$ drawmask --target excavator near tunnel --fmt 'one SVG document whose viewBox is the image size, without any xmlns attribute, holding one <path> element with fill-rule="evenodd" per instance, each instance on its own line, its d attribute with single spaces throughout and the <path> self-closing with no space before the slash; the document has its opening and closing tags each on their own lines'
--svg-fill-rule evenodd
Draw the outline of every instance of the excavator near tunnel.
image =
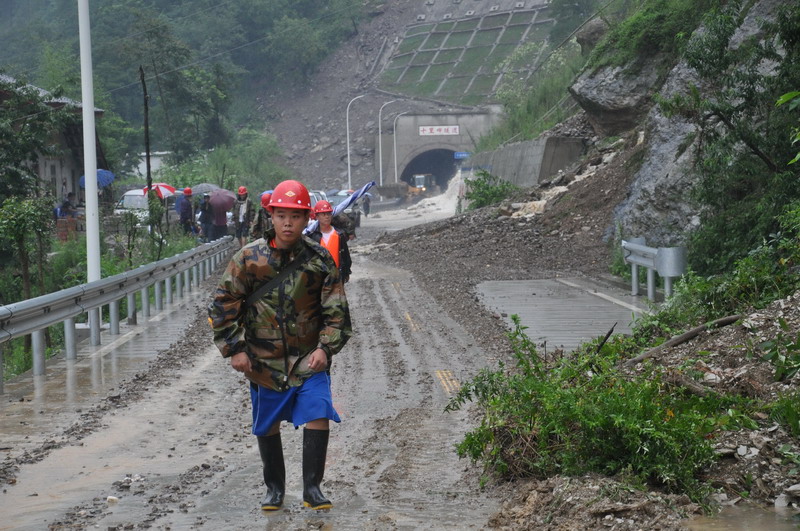
<svg viewBox="0 0 800 531">
<path fill-rule="evenodd" d="M 420 199 L 425 197 L 429 197 L 440 194 L 441 190 L 438 184 L 436 184 L 435 175 L 428 173 L 423 174 L 416 174 L 412 175 L 411 184 L 409 187 L 409 197 L 416 199 Z"/>
</svg>

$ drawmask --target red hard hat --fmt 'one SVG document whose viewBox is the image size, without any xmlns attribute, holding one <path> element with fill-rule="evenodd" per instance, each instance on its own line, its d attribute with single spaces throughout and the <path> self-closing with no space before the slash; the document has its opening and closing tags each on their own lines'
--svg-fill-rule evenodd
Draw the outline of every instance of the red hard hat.
<svg viewBox="0 0 800 531">
<path fill-rule="evenodd" d="M 303 184 L 295 180 L 287 180 L 278 184 L 273 191 L 269 204 L 269 210 L 273 209 L 277 207 L 292 208 L 311 210 L 310 197 L 308 190 Z"/>
<path fill-rule="evenodd" d="M 269 205 L 270 200 L 272 196 L 272 194 L 268 193 L 263 193 L 261 197 L 261 203 L 262 207 L 267 208 Z"/>
<path fill-rule="evenodd" d="M 242 195 L 247 194 L 247 188 L 244 186 L 240 186 L 238 189 L 238 194 Z"/>
<path fill-rule="evenodd" d="M 192 195 L 192 190 L 190 187 L 186 187 L 185 189 L 184 187 L 183 194 L 186 195 Z"/>
<path fill-rule="evenodd" d="M 332 213 L 333 209 L 331 205 L 328 201 L 324 200 L 319 200 L 314 206 L 314 213 Z"/>
</svg>

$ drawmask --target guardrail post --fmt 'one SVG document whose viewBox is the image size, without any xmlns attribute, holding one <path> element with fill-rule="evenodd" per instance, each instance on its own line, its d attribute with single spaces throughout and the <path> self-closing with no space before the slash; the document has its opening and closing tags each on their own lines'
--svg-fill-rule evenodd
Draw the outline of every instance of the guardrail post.
<svg viewBox="0 0 800 531">
<path fill-rule="evenodd" d="M 127 294 L 127 323 L 130 325 L 137 325 L 137 317 L 136 306 L 135 293 L 131 293 Z"/>
<path fill-rule="evenodd" d="M 201 278 L 199 276 L 200 268 L 197 264 L 193 266 L 194 286 L 199 288 Z"/>
<path fill-rule="evenodd" d="M 37 330 L 31 333 L 33 354 L 33 375 L 37 376 L 45 374 L 45 353 L 44 330 Z"/>
<path fill-rule="evenodd" d="M 148 287 L 145 287 L 140 290 L 141 299 L 142 303 L 142 315 L 144 319 L 150 316 L 150 310 L 149 291 Z"/>
<path fill-rule="evenodd" d="M 154 284 L 155 304 L 155 308 L 157 312 L 163 310 L 162 293 L 162 285 L 161 281 L 156 281 Z"/>
<path fill-rule="evenodd" d="M 92 346 L 100 345 L 100 330 L 102 322 L 101 319 L 101 308 L 94 308 L 89 310 L 88 314 L 89 318 L 90 330 L 90 342 Z"/>
<path fill-rule="evenodd" d="M 181 272 L 178 272 L 175 277 L 176 293 L 176 295 L 178 299 L 182 299 L 184 295 L 183 294 L 183 277 Z"/>
<path fill-rule="evenodd" d="M 184 277 L 184 284 L 187 295 L 192 291 L 191 276 L 191 268 L 187 268 L 183 273 Z"/>
<path fill-rule="evenodd" d="M 172 281 L 172 277 L 168 276 L 165 280 L 165 286 L 166 304 L 172 304 L 173 302 Z"/>
<path fill-rule="evenodd" d="M 77 349 L 76 334 L 75 321 L 73 318 L 69 318 L 64 321 L 65 347 L 65 351 L 66 359 L 71 360 L 75 360 L 77 357 Z"/>
<path fill-rule="evenodd" d="M 119 322 L 119 300 L 115 300 L 110 302 L 109 307 L 109 333 L 112 335 L 119 335 L 120 331 Z"/>
<path fill-rule="evenodd" d="M 4 394 L 4 357 L 5 343 L 0 343 L 0 394 Z"/>
<path fill-rule="evenodd" d="M 648 267 L 647 272 L 647 296 L 651 301 L 655 300 L 655 270 Z"/>
<path fill-rule="evenodd" d="M 207 279 L 208 269 L 208 259 L 204 259 L 200 264 L 200 281 L 205 280 L 206 277 Z"/>
</svg>

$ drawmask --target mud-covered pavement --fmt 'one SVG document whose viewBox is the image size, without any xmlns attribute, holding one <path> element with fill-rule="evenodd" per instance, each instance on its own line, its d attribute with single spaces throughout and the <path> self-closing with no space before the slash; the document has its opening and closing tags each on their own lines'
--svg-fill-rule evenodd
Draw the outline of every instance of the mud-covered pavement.
<svg viewBox="0 0 800 531">
<path fill-rule="evenodd" d="M 257 506 L 263 491 L 257 446 L 251 433 L 246 382 L 229 368 L 212 345 L 202 301 L 195 301 L 183 313 L 188 317 L 185 337 L 153 358 L 140 373 L 81 406 L 66 408 L 53 423 L 53 432 L 32 434 L 24 450 L 3 444 L 5 484 L 0 499 L 0 529 L 189 529 L 444 529 L 482 528 L 500 504 L 477 490 L 476 470 L 456 456 L 452 448 L 469 426 L 465 412 L 443 413 L 449 395 L 484 363 L 492 364 L 460 323 L 454 322 L 407 271 L 375 263 L 356 250 L 353 276 L 347 288 L 356 335 L 335 359 L 332 374 L 334 402 L 344 422 L 332 427 L 324 490 L 335 504 L 331 511 L 315 512 L 302 508 L 301 458 L 302 431 L 284 425 L 283 438 L 287 467 L 287 495 L 284 509 L 272 514 L 262 513 Z M 387 214 L 365 220 L 357 244 L 363 245 L 394 223 L 412 223 Z M 214 276 L 202 286 L 211 294 Z"/>
</svg>

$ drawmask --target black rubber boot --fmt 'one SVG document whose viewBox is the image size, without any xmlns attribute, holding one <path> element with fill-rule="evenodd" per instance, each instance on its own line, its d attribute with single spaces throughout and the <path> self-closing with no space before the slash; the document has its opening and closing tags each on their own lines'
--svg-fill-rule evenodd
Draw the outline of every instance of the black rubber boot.
<svg viewBox="0 0 800 531">
<path fill-rule="evenodd" d="M 263 465 L 263 472 L 264 482 L 268 491 L 261 502 L 261 509 L 266 511 L 277 510 L 282 506 L 285 492 L 285 469 L 280 432 L 270 436 L 257 436 L 259 450 Z"/>
<path fill-rule="evenodd" d="M 320 484 L 323 478 L 324 474 L 329 434 L 329 430 L 317 430 L 305 428 L 303 440 L 303 479 L 304 487 L 303 494 L 304 506 L 317 510 L 332 508 L 332 503 L 320 492 Z"/>
</svg>

